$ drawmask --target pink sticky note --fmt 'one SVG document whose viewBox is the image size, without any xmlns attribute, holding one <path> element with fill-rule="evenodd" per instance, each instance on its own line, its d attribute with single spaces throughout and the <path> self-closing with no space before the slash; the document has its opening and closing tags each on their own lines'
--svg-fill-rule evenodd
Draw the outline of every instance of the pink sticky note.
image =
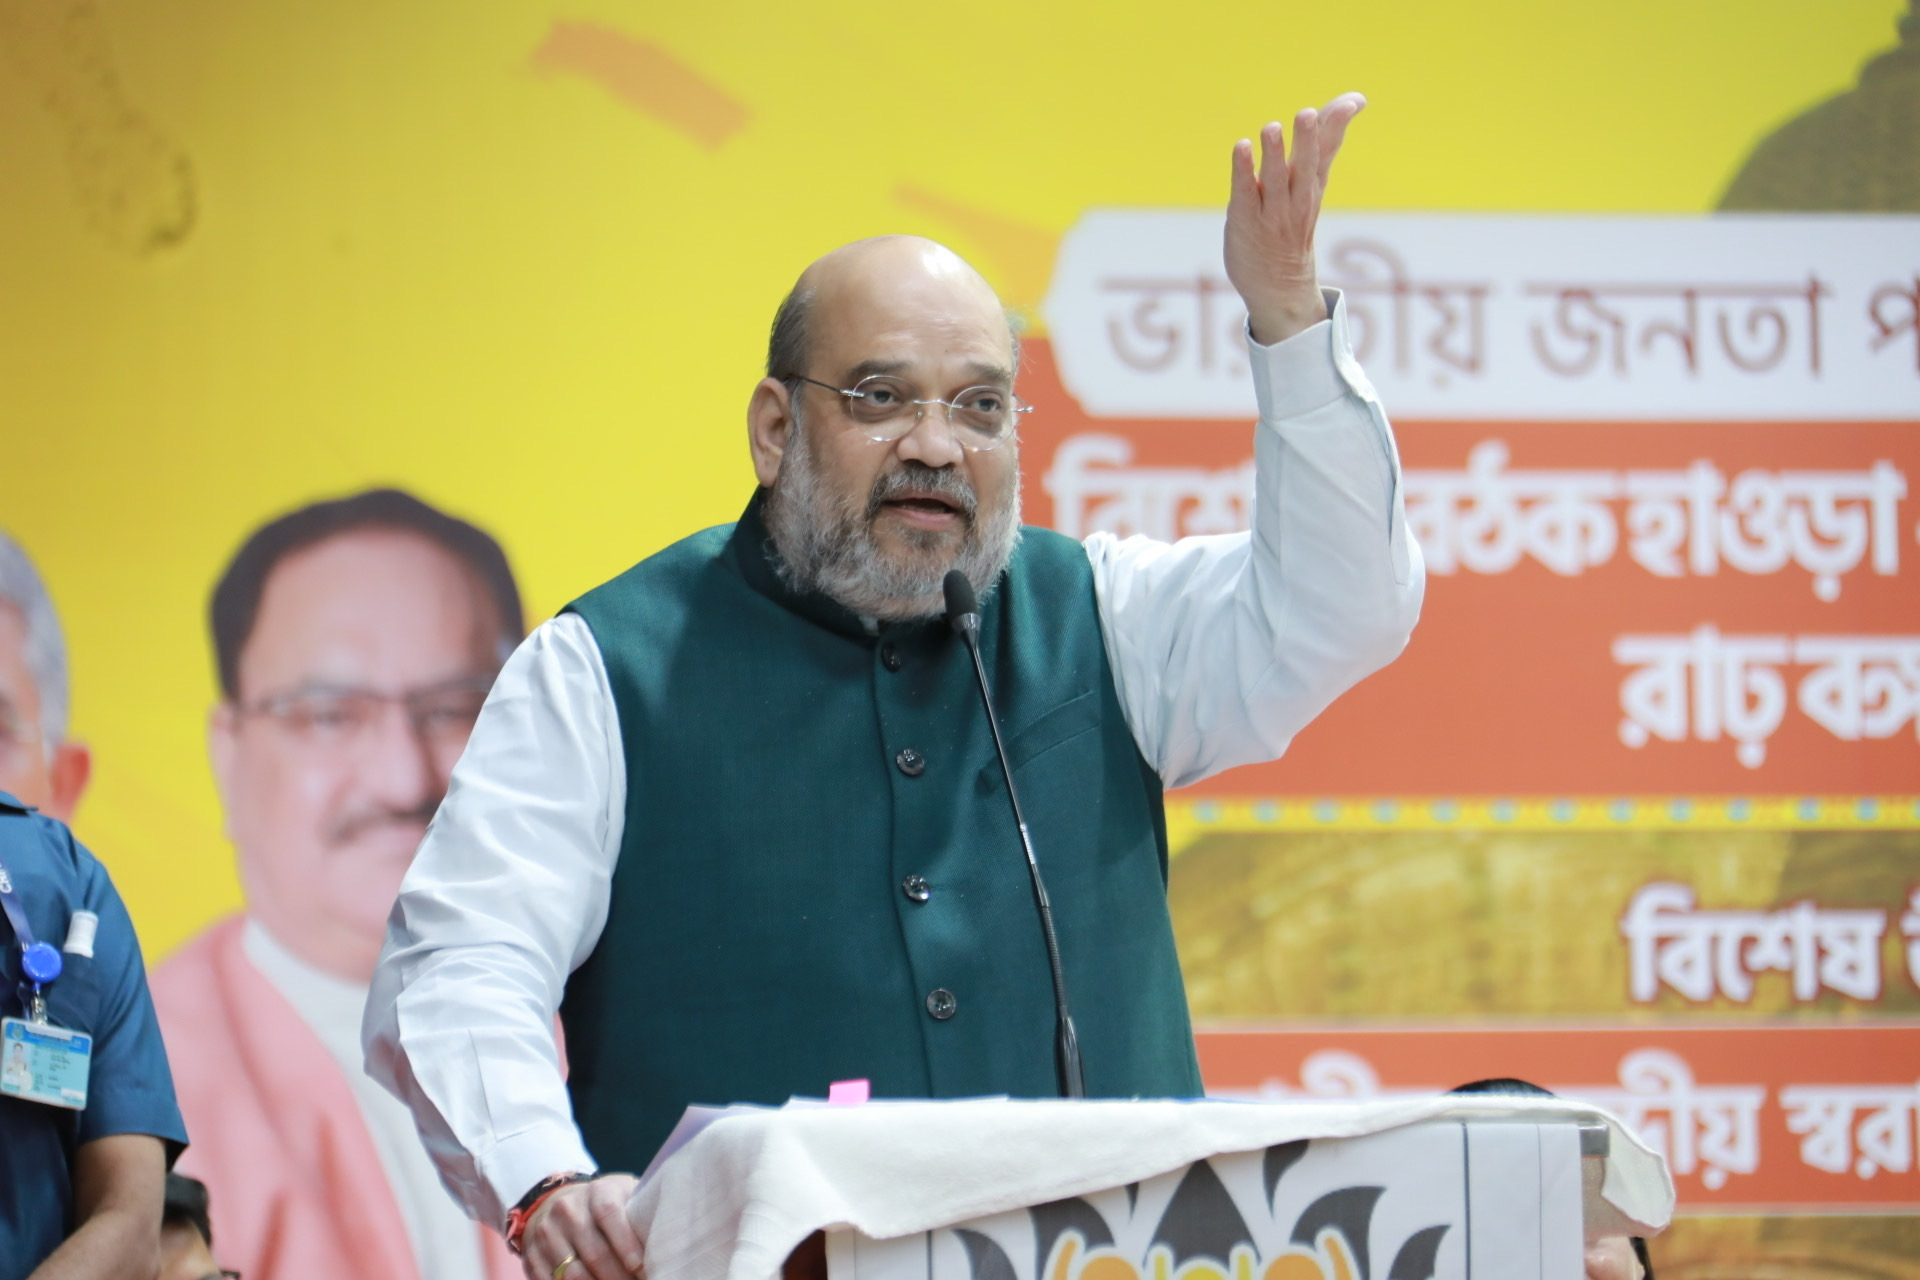
<svg viewBox="0 0 1920 1280">
<path fill-rule="evenodd" d="M 870 1082 L 866 1079 L 854 1079 L 832 1083 L 829 1088 L 827 1100 L 830 1105 L 857 1105 L 867 1102 L 870 1097 Z"/>
</svg>

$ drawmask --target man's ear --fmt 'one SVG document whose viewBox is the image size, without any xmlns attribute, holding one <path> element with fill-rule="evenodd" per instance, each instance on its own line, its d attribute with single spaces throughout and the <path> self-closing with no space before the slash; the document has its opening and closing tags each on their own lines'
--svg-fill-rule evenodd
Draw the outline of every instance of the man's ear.
<svg viewBox="0 0 1920 1280">
<path fill-rule="evenodd" d="M 91 758 L 89 749 L 80 743 L 63 742 L 54 748 L 48 774 L 49 785 L 46 812 L 62 821 L 70 823 L 91 774 Z"/>
<path fill-rule="evenodd" d="M 783 457 L 791 438 L 793 403 L 788 385 L 769 376 L 757 384 L 750 400 L 748 411 L 749 444 L 756 476 L 761 487 L 771 488 L 778 475 Z"/>
</svg>

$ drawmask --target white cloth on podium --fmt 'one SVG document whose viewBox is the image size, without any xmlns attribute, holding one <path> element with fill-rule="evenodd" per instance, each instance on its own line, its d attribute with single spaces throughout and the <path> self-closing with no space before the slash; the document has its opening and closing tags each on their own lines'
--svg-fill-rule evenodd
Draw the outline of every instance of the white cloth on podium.
<svg viewBox="0 0 1920 1280">
<path fill-rule="evenodd" d="M 1610 1150 L 1598 1202 L 1587 1205 L 1588 1222 L 1607 1221 L 1609 1233 L 1654 1235 L 1672 1214 L 1675 1191 L 1664 1160 L 1606 1111 L 1556 1098 L 1443 1095 L 1346 1102 L 976 1100 L 692 1109 L 628 1203 L 628 1215 L 645 1240 L 648 1280 L 771 1280 L 791 1251 L 814 1230 L 846 1226 L 880 1239 L 923 1232 L 995 1213 L 1134 1183 L 1218 1154 L 1258 1150 L 1294 1140 L 1358 1137 L 1429 1119 L 1510 1117 L 1524 1120 L 1602 1122 L 1610 1131 Z"/>
</svg>

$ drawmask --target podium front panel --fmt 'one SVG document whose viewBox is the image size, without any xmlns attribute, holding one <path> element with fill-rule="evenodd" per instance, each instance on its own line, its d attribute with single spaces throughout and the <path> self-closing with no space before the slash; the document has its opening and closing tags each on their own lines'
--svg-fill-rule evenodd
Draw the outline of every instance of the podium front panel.
<svg viewBox="0 0 1920 1280">
<path fill-rule="evenodd" d="M 848 1229 L 827 1232 L 829 1280 L 1581 1280 L 1583 1245 L 1580 1148 L 1575 1124 L 1433 1121 L 1357 1138 L 1301 1141 L 1252 1152 L 1220 1155 L 1141 1182 L 884 1241 Z"/>
</svg>

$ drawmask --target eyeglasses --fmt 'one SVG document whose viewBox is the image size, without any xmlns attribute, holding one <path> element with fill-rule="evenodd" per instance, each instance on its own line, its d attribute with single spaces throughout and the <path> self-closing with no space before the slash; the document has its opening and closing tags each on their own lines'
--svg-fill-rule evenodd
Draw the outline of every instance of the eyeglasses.
<svg viewBox="0 0 1920 1280">
<path fill-rule="evenodd" d="M 994 449 L 1015 434 L 1019 415 L 1032 412 L 1032 406 L 1021 405 L 1007 389 L 988 385 L 968 387 L 948 399 L 919 396 L 913 384 L 889 375 L 874 375 L 862 379 L 851 388 L 844 388 L 795 374 L 793 380 L 817 386 L 845 397 L 845 409 L 866 437 L 879 443 L 898 439 L 917 428 L 929 405 L 943 405 L 956 440 L 966 449 L 977 452 Z"/>
<path fill-rule="evenodd" d="M 343 748 L 364 739 L 378 722 L 387 705 L 401 706 L 414 732 L 430 746 L 463 749 L 493 682 L 491 676 L 466 678 L 417 689 L 391 693 L 367 688 L 311 685 L 264 697 L 238 709 L 241 716 L 267 718 L 300 742 L 323 748 Z"/>
</svg>

